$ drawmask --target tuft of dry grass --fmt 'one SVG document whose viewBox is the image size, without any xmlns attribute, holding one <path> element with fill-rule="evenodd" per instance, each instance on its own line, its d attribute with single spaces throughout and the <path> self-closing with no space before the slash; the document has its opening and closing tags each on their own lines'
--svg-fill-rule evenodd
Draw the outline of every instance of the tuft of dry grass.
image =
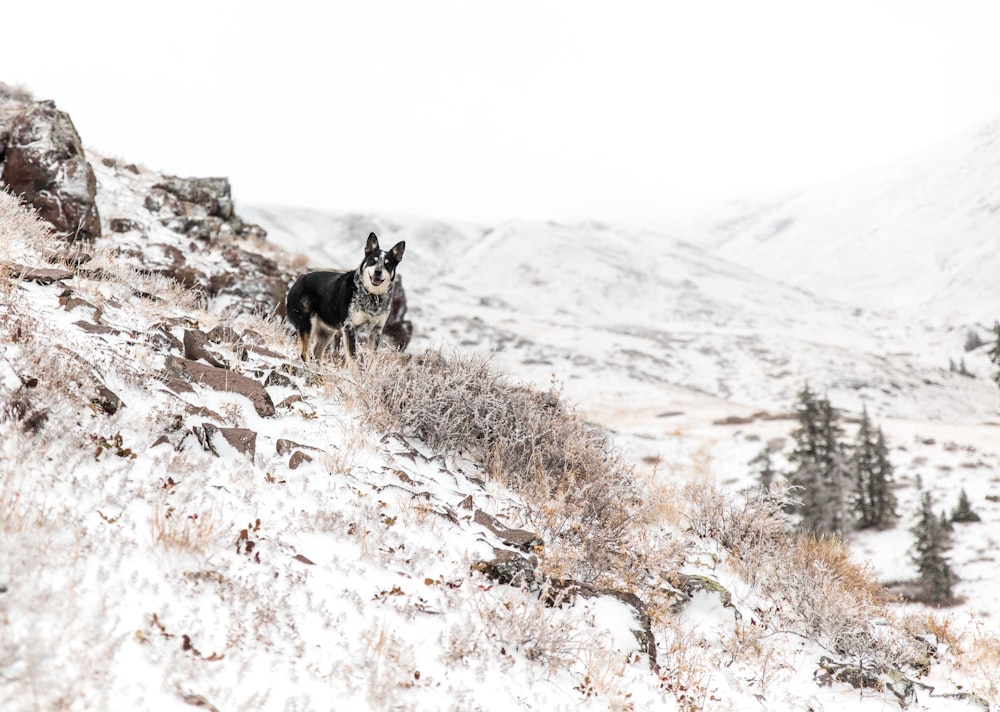
<svg viewBox="0 0 1000 712">
<path fill-rule="evenodd" d="M 230 527 L 209 509 L 200 512 L 196 511 L 189 514 L 184 513 L 169 505 L 159 504 L 153 508 L 150 520 L 150 530 L 152 542 L 157 546 L 167 551 L 200 556 L 205 556 L 221 548 L 225 536 Z"/>
</svg>

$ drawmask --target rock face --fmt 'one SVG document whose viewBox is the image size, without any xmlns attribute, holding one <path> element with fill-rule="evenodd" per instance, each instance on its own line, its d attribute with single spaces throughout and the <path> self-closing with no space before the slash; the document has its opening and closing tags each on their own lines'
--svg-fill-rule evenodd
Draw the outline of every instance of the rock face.
<svg viewBox="0 0 1000 712">
<path fill-rule="evenodd" d="M 92 168 L 86 159 L 80 138 L 68 114 L 57 109 L 51 100 L 29 104 L 11 120 L 3 150 L 4 162 L 2 179 L 11 192 L 35 208 L 41 217 L 53 225 L 60 234 L 70 241 L 91 240 L 101 235 L 101 225 L 95 200 L 96 179 Z"/>
</svg>

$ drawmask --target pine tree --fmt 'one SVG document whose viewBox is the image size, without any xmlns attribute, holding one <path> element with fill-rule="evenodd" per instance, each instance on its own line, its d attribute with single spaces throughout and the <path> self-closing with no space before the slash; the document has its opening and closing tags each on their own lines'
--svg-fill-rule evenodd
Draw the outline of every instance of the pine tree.
<svg viewBox="0 0 1000 712">
<path fill-rule="evenodd" d="M 895 516 L 896 499 L 891 490 L 893 475 L 893 468 L 888 456 L 888 450 L 881 428 L 873 427 L 865 407 L 849 463 L 850 470 L 854 477 L 853 509 L 858 517 L 858 526 L 862 528 L 885 527 Z"/>
<path fill-rule="evenodd" d="M 748 464 L 755 469 L 762 488 L 765 492 L 769 491 L 777 473 L 773 467 L 772 453 L 770 445 L 766 445 Z"/>
<path fill-rule="evenodd" d="M 952 511 L 950 522 L 966 523 L 977 522 L 981 521 L 981 517 L 976 512 L 972 510 L 967 494 L 963 488 L 960 492 L 958 503 Z"/>
<path fill-rule="evenodd" d="M 951 546 L 951 534 L 950 527 L 944 514 L 939 517 L 934 514 L 932 497 L 929 492 L 924 492 L 918 514 L 918 521 L 911 531 L 915 536 L 912 554 L 912 558 L 918 569 L 922 600 L 928 603 L 937 604 L 949 602 L 952 598 L 952 588 L 955 578 L 946 555 Z"/>
<path fill-rule="evenodd" d="M 998 370 L 995 375 L 994 379 L 1000 388 L 1000 322 L 995 322 L 993 329 L 995 336 L 995 342 L 992 348 L 988 353 L 991 362 L 998 366 Z"/>
<path fill-rule="evenodd" d="M 806 385 L 798 395 L 797 418 L 800 426 L 792 434 L 795 446 L 788 459 L 796 466 L 789 476 L 789 483 L 797 489 L 796 494 L 800 501 L 797 511 L 801 515 L 800 530 L 821 535 L 842 534 L 844 530 L 846 459 L 841 439 L 843 432 L 839 425 L 837 412 L 826 398 L 817 397 Z"/>
</svg>

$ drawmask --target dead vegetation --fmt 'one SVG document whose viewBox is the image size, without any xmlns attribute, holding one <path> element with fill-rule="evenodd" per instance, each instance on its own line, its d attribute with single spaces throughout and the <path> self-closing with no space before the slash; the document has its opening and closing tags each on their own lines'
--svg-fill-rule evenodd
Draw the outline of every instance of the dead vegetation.
<svg viewBox="0 0 1000 712">
<path fill-rule="evenodd" d="M 428 351 L 414 356 L 382 354 L 362 373 L 353 396 L 372 424 L 419 438 L 436 450 L 474 457 L 488 474 L 519 494 L 526 504 L 525 523 L 536 528 L 546 543 L 546 565 L 557 575 L 591 582 L 618 583 L 637 563 L 630 538 L 643 507 L 632 469 L 616 453 L 602 430 L 582 420 L 554 387 L 545 393 L 510 381 L 481 356 Z"/>
</svg>

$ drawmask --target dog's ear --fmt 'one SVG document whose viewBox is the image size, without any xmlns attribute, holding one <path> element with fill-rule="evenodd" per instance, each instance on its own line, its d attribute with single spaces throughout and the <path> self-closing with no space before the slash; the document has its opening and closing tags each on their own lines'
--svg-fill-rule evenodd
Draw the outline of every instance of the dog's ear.
<svg viewBox="0 0 1000 712">
<path fill-rule="evenodd" d="M 401 241 L 394 245 L 390 252 L 392 256 L 397 263 L 401 261 L 405 248 L 405 241 Z"/>
<path fill-rule="evenodd" d="M 374 251 L 379 249 L 379 244 L 378 239 L 375 233 L 371 232 L 367 239 L 365 250 L 365 255 L 368 255 Z"/>
</svg>

